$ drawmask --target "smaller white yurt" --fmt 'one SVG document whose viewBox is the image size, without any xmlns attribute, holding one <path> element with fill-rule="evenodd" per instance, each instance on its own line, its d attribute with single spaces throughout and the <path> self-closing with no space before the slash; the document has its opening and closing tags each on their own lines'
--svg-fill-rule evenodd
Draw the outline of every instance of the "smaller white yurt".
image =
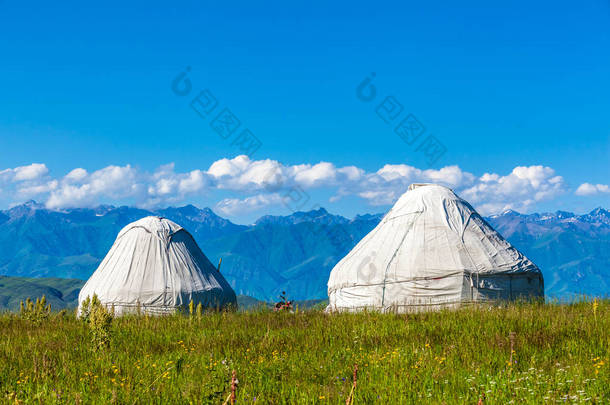
<svg viewBox="0 0 610 405">
<path fill-rule="evenodd" d="M 542 274 L 538 267 L 502 237 L 465 201 L 447 187 L 431 184 L 412 184 L 377 226 L 358 243 L 332 270 L 328 282 L 329 304 L 326 311 L 353 311 L 367 308 L 384 311 L 407 312 L 441 308 L 445 306 L 457 306 L 465 303 L 495 300 L 514 300 L 520 298 L 539 298 L 544 296 L 544 287 Z"/>
<path fill-rule="evenodd" d="M 120 231 L 113 245 L 99 266 L 86 283 L 79 294 L 79 313 L 83 300 L 96 294 L 103 305 L 109 308 L 113 307 L 116 315 L 138 311 L 151 314 L 165 314 L 174 312 L 178 308 L 185 308 L 192 300 L 195 305 L 201 303 L 203 307 L 221 308 L 229 306 L 236 306 L 236 295 L 232 288 L 214 265 L 206 257 L 190 234 L 179 225 L 165 218 L 150 216 L 129 224 Z"/>
</svg>

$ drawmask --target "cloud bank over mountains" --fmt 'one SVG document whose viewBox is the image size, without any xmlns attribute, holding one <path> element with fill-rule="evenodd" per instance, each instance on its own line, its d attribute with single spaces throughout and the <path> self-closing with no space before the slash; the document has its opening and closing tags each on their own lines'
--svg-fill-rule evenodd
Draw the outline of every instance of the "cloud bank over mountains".
<svg viewBox="0 0 610 405">
<path fill-rule="evenodd" d="M 295 192 L 302 193 L 317 189 L 327 190 L 331 195 L 329 202 L 336 202 L 345 197 L 358 197 L 371 206 L 392 205 L 411 183 L 423 182 L 440 183 L 453 189 L 485 215 L 511 209 L 524 212 L 532 209 L 539 202 L 548 201 L 572 192 L 562 177 L 548 166 L 517 166 L 509 173 L 491 173 L 475 174 L 464 171 L 456 165 L 435 169 L 422 169 L 404 164 L 387 164 L 372 173 L 355 166 L 338 167 L 332 163 L 286 165 L 274 160 L 252 160 L 244 154 L 231 159 L 224 158 L 213 162 L 209 168 L 180 173 L 176 171 L 173 163 L 161 166 L 152 173 L 130 165 L 122 166 L 109 166 L 90 172 L 82 168 L 75 168 L 62 177 L 52 177 L 45 164 L 39 163 L 0 170 L 0 195 L 3 200 L 18 203 L 28 199 L 43 201 L 48 208 L 55 209 L 97 206 L 103 201 L 127 201 L 131 204 L 147 208 L 179 203 L 196 196 L 214 197 L 215 193 L 229 194 L 230 198 L 220 199 L 215 208 L 226 216 L 261 210 L 268 206 L 284 204 Z M 578 197 L 610 193 L 609 185 L 583 183 L 574 192 Z"/>
</svg>

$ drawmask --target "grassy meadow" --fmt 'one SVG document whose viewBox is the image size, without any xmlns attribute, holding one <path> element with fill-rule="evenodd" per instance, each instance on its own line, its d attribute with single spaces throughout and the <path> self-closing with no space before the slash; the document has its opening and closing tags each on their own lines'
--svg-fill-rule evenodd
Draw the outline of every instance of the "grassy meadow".
<svg viewBox="0 0 610 405">
<path fill-rule="evenodd" d="M 107 345 L 100 345 L 90 324 L 77 319 L 71 312 L 52 313 L 45 319 L 25 319 L 17 313 L 0 314 L 0 394 L 2 403 L 122 404 L 201 403 L 222 404 L 230 398 L 232 370 L 236 372 L 236 403 L 283 404 L 345 404 L 352 390 L 354 404 L 377 403 L 501 404 L 516 403 L 610 403 L 610 300 L 569 304 L 513 304 L 502 307 L 481 306 L 421 314 L 390 314 L 368 313 L 327 315 L 318 310 L 278 313 L 267 310 L 231 313 L 210 313 L 161 317 L 131 316 L 114 319 L 107 324 Z M 353 389 L 353 370 L 357 363 L 357 383 Z"/>
</svg>

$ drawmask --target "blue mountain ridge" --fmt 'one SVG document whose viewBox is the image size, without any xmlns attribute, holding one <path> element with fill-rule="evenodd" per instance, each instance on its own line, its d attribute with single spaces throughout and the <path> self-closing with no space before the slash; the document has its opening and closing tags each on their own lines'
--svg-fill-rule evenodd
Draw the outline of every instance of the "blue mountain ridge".
<svg viewBox="0 0 610 405">
<path fill-rule="evenodd" d="M 378 224 L 384 214 L 364 214 L 351 219 L 329 213 L 323 208 L 307 212 L 296 212 L 287 216 L 264 216 L 251 225 L 238 225 L 217 215 L 209 208 L 200 209 L 192 205 L 154 210 L 147 210 L 125 206 L 117 207 L 106 205 L 90 209 L 49 210 L 33 201 L 0 212 L 0 275 L 27 277 L 51 277 L 88 279 L 105 255 L 120 229 L 129 223 L 148 215 L 160 215 L 179 223 L 191 233 L 210 260 L 215 263 L 223 259 L 221 271 L 237 293 L 263 300 L 274 300 L 282 290 L 295 299 L 326 299 L 326 284 L 331 269 L 356 243 Z M 564 298 L 577 294 L 610 295 L 610 212 L 600 207 L 583 216 L 565 212 L 525 214 L 509 211 L 485 218 L 494 228 L 540 267 L 544 274 L 547 295 Z"/>
</svg>

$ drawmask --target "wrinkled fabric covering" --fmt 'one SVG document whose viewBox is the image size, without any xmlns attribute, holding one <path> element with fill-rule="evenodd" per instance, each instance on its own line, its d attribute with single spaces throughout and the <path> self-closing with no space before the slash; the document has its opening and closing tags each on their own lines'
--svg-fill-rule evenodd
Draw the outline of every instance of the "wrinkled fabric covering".
<svg viewBox="0 0 610 405">
<path fill-rule="evenodd" d="M 202 303 L 203 307 L 224 307 L 228 305 L 236 305 L 236 295 L 226 280 L 202 252 L 190 234 L 177 224 L 164 218 L 154 217 L 147 217 L 128 225 L 122 229 L 110 250 L 98 268 L 88 280 L 79 295 L 79 306 L 89 296 L 96 294 L 102 303 L 108 307 L 114 307 L 115 314 L 140 311 L 153 314 L 173 313 L 179 307 L 186 307 L 192 299 L 195 305 Z"/>
<path fill-rule="evenodd" d="M 401 312 L 469 302 L 493 300 L 512 300 L 521 297 L 543 297 L 544 293 L 542 273 L 534 264 L 504 239 L 467 203 L 446 187 L 435 185 L 412 185 L 376 227 L 357 244 L 332 270 L 328 283 L 329 305 L 327 311 L 370 309 Z"/>
</svg>

